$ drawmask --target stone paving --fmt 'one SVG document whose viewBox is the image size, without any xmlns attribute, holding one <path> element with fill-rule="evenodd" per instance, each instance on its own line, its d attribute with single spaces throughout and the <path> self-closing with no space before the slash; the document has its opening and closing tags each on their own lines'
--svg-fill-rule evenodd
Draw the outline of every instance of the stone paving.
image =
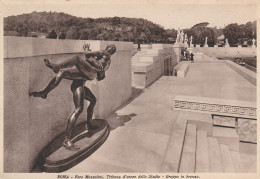
<svg viewBox="0 0 260 179">
<path fill-rule="evenodd" d="M 97 173 L 124 172 L 159 172 L 169 144 L 172 130 L 180 112 L 172 109 L 173 105 L 173 100 L 176 95 L 185 95 L 207 97 L 256 102 L 256 87 L 223 63 L 191 63 L 190 68 L 185 78 L 180 78 L 172 76 L 168 77 L 164 76 L 150 86 L 144 89 L 136 96 L 106 119 L 111 127 L 111 131 L 109 137 L 105 142 L 96 152 L 80 163 L 66 172 L 70 173 L 81 172 Z M 249 163 L 253 166 L 247 171 L 253 172 L 256 156 L 244 153 L 243 156 L 245 163 Z"/>
</svg>

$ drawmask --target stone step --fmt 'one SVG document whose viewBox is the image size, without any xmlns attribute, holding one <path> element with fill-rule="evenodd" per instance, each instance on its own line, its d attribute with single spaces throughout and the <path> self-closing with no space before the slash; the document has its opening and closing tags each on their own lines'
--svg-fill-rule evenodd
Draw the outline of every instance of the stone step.
<svg viewBox="0 0 260 179">
<path fill-rule="evenodd" d="M 208 140 L 206 131 L 197 131 L 197 140 L 196 157 L 196 165 L 195 172 L 198 173 L 208 173 L 209 171 L 209 157 L 208 144 Z"/>
<path fill-rule="evenodd" d="M 217 139 L 213 137 L 208 137 L 208 142 L 209 158 L 209 165 L 210 171 L 208 172 L 215 173 L 222 173 L 223 171 L 223 170 L 222 164 L 221 157 L 220 147 Z"/>
<path fill-rule="evenodd" d="M 240 142 L 239 145 L 240 145 L 239 147 L 239 151 L 240 153 L 244 153 L 252 155 L 257 155 L 257 144 L 250 143 Z"/>
<path fill-rule="evenodd" d="M 186 75 L 189 69 L 189 67 L 190 63 L 184 63 L 178 68 L 177 73 L 177 77 L 182 77 L 183 79 Z"/>
<path fill-rule="evenodd" d="M 180 163 L 181 155 L 183 147 L 185 132 L 186 130 L 187 120 L 184 119 L 180 117 L 179 116 L 175 123 L 172 132 L 171 137 L 169 141 L 168 147 L 160 169 L 160 172 L 165 173 L 176 173 L 179 171 L 179 167 Z"/>
<path fill-rule="evenodd" d="M 147 63 L 137 62 L 139 63 L 135 62 L 137 63 L 132 63 L 132 72 L 147 72 L 153 70 L 154 66 L 152 63 Z"/>
<path fill-rule="evenodd" d="M 244 153 L 239 152 L 240 154 L 241 160 L 244 167 L 246 171 L 246 173 L 256 173 L 257 171 L 257 155 L 252 155 Z"/>
<path fill-rule="evenodd" d="M 234 163 L 233 162 L 232 158 L 231 153 L 228 146 L 226 145 L 220 144 L 221 157 L 222 161 L 223 171 L 226 173 L 235 173 Z"/>
<path fill-rule="evenodd" d="M 182 115 L 184 115 L 189 116 L 188 123 L 189 124 L 195 124 L 197 129 L 197 131 L 205 131 L 209 137 L 213 135 L 213 122 L 211 114 L 196 112 L 188 112 L 181 111 Z"/>
<path fill-rule="evenodd" d="M 179 172 L 182 173 L 193 173 L 195 172 L 195 168 L 196 150 L 196 142 L 197 144 L 196 137 L 197 132 L 196 129 L 196 125 L 191 124 L 187 124 L 187 126 L 184 143 L 183 149 L 180 166 Z"/>
<path fill-rule="evenodd" d="M 213 129 L 213 137 L 217 138 L 219 143 L 221 144 L 228 145 L 229 149 L 233 151 L 239 151 L 239 137 L 237 133 L 236 129 L 233 128 L 219 127 L 214 126 Z"/>
<path fill-rule="evenodd" d="M 243 165 L 241 158 L 240 153 L 236 151 L 230 151 L 234 166 L 236 174 L 237 173 L 246 173 L 246 171 Z"/>
</svg>

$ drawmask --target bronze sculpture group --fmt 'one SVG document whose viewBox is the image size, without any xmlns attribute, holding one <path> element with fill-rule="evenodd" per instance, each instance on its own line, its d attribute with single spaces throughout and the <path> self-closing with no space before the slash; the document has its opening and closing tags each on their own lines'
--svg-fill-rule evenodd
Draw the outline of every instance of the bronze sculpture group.
<svg viewBox="0 0 260 179">
<path fill-rule="evenodd" d="M 85 81 L 97 79 L 99 81 L 105 79 L 105 71 L 109 68 L 111 61 L 111 57 L 116 51 L 116 46 L 113 44 L 108 45 L 105 50 L 91 52 L 89 43 L 83 46 L 84 52 L 84 59 L 82 59 L 78 56 L 74 56 L 74 57 L 63 62 L 58 64 L 51 63 L 48 59 L 44 59 L 45 65 L 54 71 L 57 75 L 52 79 L 44 90 L 37 92 L 33 92 L 29 93 L 29 96 L 40 97 L 46 99 L 49 92 L 59 85 L 62 79 L 67 79 L 73 81 L 71 85 L 71 90 L 73 94 L 73 99 L 75 108 L 68 120 L 66 132 L 66 137 L 63 143 L 63 146 L 70 150 L 79 150 L 79 147 L 74 144 L 71 140 L 72 131 L 79 116 L 82 112 L 84 107 L 84 99 L 89 101 L 90 103 L 87 110 L 87 125 L 86 127 L 90 130 L 98 127 L 91 125 L 91 121 L 93 114 L 94 109 L 96 102 L 96 98 L 89 88 L 85 87 Z"/>
</svg>

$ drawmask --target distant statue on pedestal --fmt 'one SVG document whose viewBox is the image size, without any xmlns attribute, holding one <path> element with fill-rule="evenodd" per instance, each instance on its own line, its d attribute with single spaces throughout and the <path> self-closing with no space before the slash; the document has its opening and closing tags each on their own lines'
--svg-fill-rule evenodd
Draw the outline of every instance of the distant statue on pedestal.
<svg viewBox="0 0 260 179">
<path fill-rule="evenodd" d="M 180 29 L 178 29 L 177 33 L 176 42 L 174 43 L 180 43 Z"/>
<path fill-rule="evenodd" d="M 57 75 L 52 79 L 44 90 L 37 92 L 30 92 L 28 96 L 40 97 L 46 99 L 49 92 L 58 86 L 62 79 L 67 79 L 73 81 L 71 85 L 71 90 L 73 94 L 75 109 L 71 115 L 68 120 L 66 132 L 66 137 L 63 142 L 63 146 L 70 150 L 79 150 L 79 147 L 73 144 L 71 140 L 72 131 L 79 116 L 83 111 L 84 104 L 84 100 L 88 100 L 90 103 L 87 110 L 87 126 L 88 130 L 97 128 L 91 124 L 91 120 L 93 115 L 94 108 L 96 103 L 96 98 L 89 88 L 85 87 L 85 82 L 96 79 L 100 81 L 105 78 L 105 71 L 109 68 L 111 61 L 111 57 L 116 51 L 116 46 L 113 44 L 107 46 L 105 50 L 92 52 L 89 48 L 91 46 L 88 44 L 83 46 L 85 59 L 81 59 L 80 57 L 76 56 L 72 58 L 58 64 L 51 63 L 48 59 L 44 59 L 45 65 L 51 69 Z"/>
<path fill-rule="evenodd" d="M 207 41 L 208 37 L 206 37 L 204 46 L 207 47 L 208 47 L 208 45 Z"/>
<path fill-rule="evenodd" d="M 225 42 L 225 46 L 228 47 L 229 47 L 228 39 L 226 38 Z"/>
<path fill-rule="evenodd" d="M 187 34 L 185 34 L 184 39 L 184 43 L 187 44 L 188 40 Z"/>
<path fill-rule="evenodd" d="M 257 41 L 253 38 L 252 42 L 253 42 L 252 46 L 255 47 L 256 46 L 255 42 Z"/>
<path fill-rule="evenodd" d="M 193 39 L 192 35 L 190 38 L 190 47 L 193 47 L 192 41 Z"/>
<path fill-rule="evenodd" d="M 180 43 L 183 43 L 184 39 L 184 33 L 182 29 L 180 36 Z"/>
</svg>

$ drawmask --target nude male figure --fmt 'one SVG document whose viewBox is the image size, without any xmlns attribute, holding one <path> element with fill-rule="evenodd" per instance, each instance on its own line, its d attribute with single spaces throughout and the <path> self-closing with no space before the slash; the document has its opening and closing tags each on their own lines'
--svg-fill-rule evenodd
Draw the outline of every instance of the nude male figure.
<svg viewBox="0 0 260 179">
<path fill-rule="evenodd" d="M 33 92 L 29 93 L 29 96 L 40 97 L 46 99 L 49 92 L 59 85 L 59 84 L 63 78 L 73 81 L 71 85 L 71 90 L 73 94 L 73 98 L 75 109 L 69 118 L 66 131 L 66 137 L 63 143 L 63 146 L 70 150 L 79 150 L 79 147 L 73 144 L 71 140 L 71 135 L 76 122 L 79 116 L 82 112 L 84 107 L 84 99 L 89 101 L 90 103 L 87 110 L 87 129 L 94 129 L 96 126 L 91 125 L 91 121 L 93 114 L 94 109 L 96 102 L 96 98 L 89 88 L 85 87 L 85 82 L 89 80 L 93 80 L 97 78 L 99 81 L 105 79 L 105 71 L 109 68 L 111 61 L 110 57 L 116 52 L 116 48 L 114 44 L 109 44 L 105 50 L 92 52 L 89 49 L 89 45 L 84 45 L 84 53 L 85 59 L 81 59 L 80 57 L 76 56 L 61 63 L 57 64 L 51 63 L 48 59 L 44 59 L 45 65 L 53 70 L 57 75 L 52 79 L 44 90 L 37 92 Z"/>
</svg>

